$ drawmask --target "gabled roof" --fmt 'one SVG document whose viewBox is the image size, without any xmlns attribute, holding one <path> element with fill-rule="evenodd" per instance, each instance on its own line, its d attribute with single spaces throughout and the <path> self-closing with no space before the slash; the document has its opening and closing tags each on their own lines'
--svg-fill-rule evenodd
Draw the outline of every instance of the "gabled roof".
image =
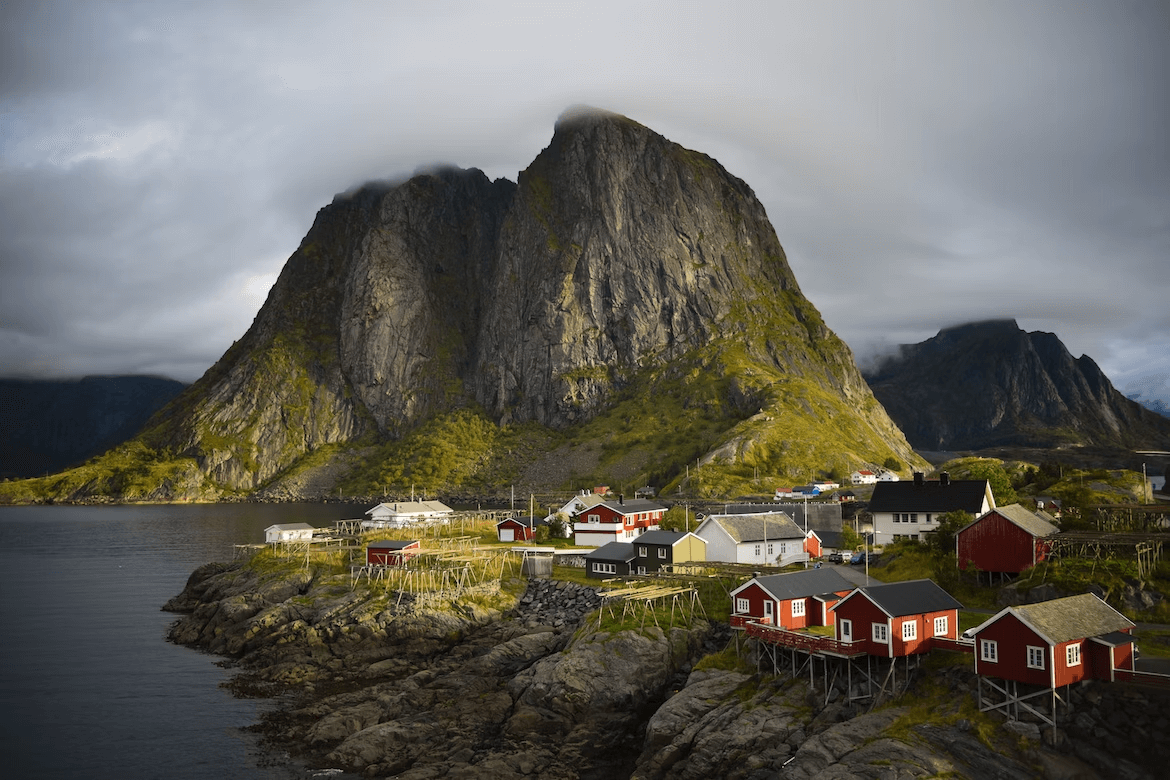
<svg viewBox="0 0 1170 780">
<path fill-rule="evenodd" d="M 377 509 L 384 508 L 394 514 L 403 515 L 433 513 L 451 513 L 455 510 L 438 501 L 412 501 L 407 502 L 381 503 L 366 511 L 367 515 L 373 514 Z"/>
<path fill-rule="evenodd" d="M 303 530 L 315 530 L 314 526 L 301 522 L 303 523 L 274 524 L 265 529 L 266 531 L 275 529 L 284 531 Z"/>
<path fill-rule="evenodd" d="M 781 512 L 725 515 L 710 515 L 704 520 L 716 523 L 737 543 L 755 542 L 764 540 L 799 539 L 805 538 L 805 533 L 786 513 Z"/>
<path fill-rule="evenodd" d="M 822 568 L 795 572 L 757 577 L 732 591 L 732 596 L 753 584 L 757 584 L 776 600 L 780 601 L 851 590 L 854 586 L 834 569 Z"/>
<path fill-rule="evenodd" d="M 890 617 L 895 617 L 956 609 L 961 609 L 962 605 L 929 578 L 909 581 L 859 587 L 839 602 L 835 608 L 839 609 L 848 600 L 859 596 L 867 598 Z"/>
<path fill-rule="evenodd" d="M 1125 629 L 1131 629 L 1136 625 L 1091 592 L 1027 605 L 1008 607 L 966 633 L 976 635 L 1006 615 L 1012 614 L 1051 645 L 1074 640 L 1103 636 Z"/>
<path fill-rule="evenodd" d="M 584 558 L 588 560 L 593 560 L 623 562 L 627 563 L 631 561 L 636 557 L 633 544 L 621 542 L 610 542 L 586 554 Z"/>
<path fill-rule="evenodd" d="M 937 481 L 925 481 L 918 483 L 914 481 L 880 482 L 876 484 L 869 503 L 870 513 L 902 511 L 940 513 L 961 510 L 975 515 L 982 512 L 984 498 L 990 491 L 988 480 L 950 480 L 947 485 Z"/>
<path fill-rule="evenodd" d="M 961 533 L 993 513 L 998 514 L 1034 537 L 1044 537 L 1056 533 L 1060 530 L 1051 522 L 1052 517 L 1043 512 L 1033 512 L 1018 504 L 1012 504 L 990 510 L 962 528 L 957 533 Z"/>
<path fill-rule="evenodd" d="M 644 499 L 633 499 L 620 503 L 615 500 L 606 500 L 598 503 L 603 505 L 615 512 L 622 515 L 627 515 L 645 512 L 660 511 L 665 510 L 665 507 L 654 502 Z"/>
<path fill-rule="evenodd" d="M 831 531 L 810 529 L 809 534 L 815 534 L 823 546 L 835 548 L 839 549 L 843 542 L 843 531 Z"/>
<path fill-rule="evenodd" d="M 694 534 L 680 531 L 672 531 L 658 530 L 647 532 L 639 536 L 634 540 L 634 544 L 643 544 L 661 546 L 670 546 L 672 547 L 688 535 L 694 536 Z"/>
<path fill-rule="evenodd" d="M 419 545 L 419 540 L 376 540 L 368 543 L 367 548 L 386 549 L 404 549 L 410 547 Z"/>
</svg>

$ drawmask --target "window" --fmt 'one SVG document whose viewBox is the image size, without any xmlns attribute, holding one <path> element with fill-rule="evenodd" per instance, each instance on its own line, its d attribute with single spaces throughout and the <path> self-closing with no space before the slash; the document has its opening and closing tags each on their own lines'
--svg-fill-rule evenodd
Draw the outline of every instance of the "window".
<svg viewBox="0 0 1170 780">
<path fill-rule="evenodd" d="M 901 515 L 898 513 L 893 513 L 893 522 L 896 523 L 900 523 L 901 521 Z"/>
<path fill-rule="evenodd" d="M 874 642 L 884 643 L 888 643 L 888 627 L 886 623 L 880 623 L 876 622 L 872 624 L 872 638 Z"/>
<path fill-rule="evenodd" d="M 997 642 L 994 640 L 980 640 L 980 660 L 991 663 L 997 663 L 998 659 L 998 653 Z"/>
<path fill-rule="evenodd" d="M 906 641 L 917 640 L 917 624 L 915 620 L 909 620 L 902 623 L 902 639 Z"/>
<path fill-rule="evenodd" d="M 948 632 L 948 618 L 945 616 L 934 618 L 934 636 L 946 636 Z"/>
<path fill-rule="evenodd" d="M 748 599 L 736 597 L 736 612 L 739 614 L 744 614 L 748 613 L 750 608 Z"/>
<path fill-rule="evenodd" d="M 658 558 L 662 559 L 666 559 L 667 555 L 666 554 L 666 549 L 664 548 L 659 548 L 658 551 Z"/>
<path fill-rule="evenodd" d="M 596 514 L 589 514 L 587 517 L 589 523 L 600 523 L 600 516 Z"/>
<path fill-rule="evenodd" d="M 1044 659 L 1044 648 L 1035 646 L 1027 646 L 1027 664 L 1028 668 L 1043 670 L 1045 668 Z"/>
<path fill-rule="evenodd" d="M 793 617 L 805 616 L 806 612 L 806 602 L 802 599 L 796 599 L 791 602 L 791 613 Z"/>
<path fill-rule="evenodd" d="M 911 513 L 909 522 L 914 523 L 916 524 L 918 521 L 918 517 L 917 513 Z"/>
<path fill-rule="evenodd" d="M 1071 644 L 1066 647 L 1066 658 L 1067 666 L 1071 667 L 1080 665 L 1080 644 Z"/>
<path fill-rule="evenodd" d="M 638 546 L 638 553 L 639 557 L 646 557 L 647 553 L 647 548 L 644 546 Z"/>
<path fill-rule="evenodd" d="M 928 524 L 932 523 L 932 516 L 930 513 L 926 513 L 924 522 Z"/>
<path fill-rule="evenodd" d="M 603 573 L 616 574 L 616 565 L 607 563 L 595 563 L 593 565 L 593 571 L 596 573 Z"/>
<path fill-rule="evenodd" d="M 773 555 L 773 545 L 774 544 L 770 543 L 767 546 L 767 553 L 769 556 Z"/>
<path fill-rule="evenodd" d="M 757 557 L 761 554 L 761 545 L 757 543 L 754 547 L 754 553 Z"/>
</svg>

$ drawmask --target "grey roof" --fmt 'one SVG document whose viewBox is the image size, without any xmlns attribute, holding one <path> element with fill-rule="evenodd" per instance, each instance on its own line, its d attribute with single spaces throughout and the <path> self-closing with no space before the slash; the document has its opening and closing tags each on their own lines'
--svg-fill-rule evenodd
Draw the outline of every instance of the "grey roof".
<svg viewBox="0 0 1170 780">
<path fill-rule="evenodd" d="M 407 547 L 419 544 L 418 540 L 376 540 L 368 543 L 367 548 L 384 549 L 403 549 Z"/>
<path fill-rule="evenodd" d="M 1012 612 L 1054 644 L 1090 637 L 1102 636 L 1122 629 L 1133 628 L 1135 624 L 1115 610 L 1094 594 L 1087 593 L 1078 595 L 1010 608 L 1006 611 Z"/>
<path fill-rule="evenodd" d="M 682 531 L 673 531 L 657 530 L 647 532 L 637 537 L 634 543 L 649 544 L 663 546 L 672 546 L 689 534 Z"/>
<path fill-rule="evenodd" d="M 719 524 L 737 543 L 786 539 L 804 538 L 805 532 L 787 515 L 780 512 L 761 514 L 712 515 L 708 518 Z"/>
<path fill-rule="evenodd" d="M 645 499 L 633 499 L 631 500 L 625 500 L 621 503 L 615 500 L 607 500 L 599 503 L 604 505 L 617 513 L 625 515 L 637 513 L 665 510 L 664 506 Z"/>
<path fill-rule="evenodd" d="M 822 568 L 758 577 L 752 580 L 778 600 L 784 600 L 852 590 L 855 586 L 834 569 Z"/>
<path fill-rule="evenodd" d="M 933 581 L 928 579 L 915 580 L 860 587 L 858 590 L 866 595 L 885 612 L 892 617 L 956 609 L 961 609 L 962 605 Z"/>
<path fill-rule="evenodd" d="M 809 529 L 814 531 L 817 537 L 820 539 L 823 546 L 838 549 L 840 548 L 843 542 L 843 531 L 832 531 Z"/>
<path fill-rule="evenodd" d="M 889 512 L 896 511 L 942 513 L 958 510 L 966 511 L 974 515 L 982 512 L 984 495 L 990 490 L 988 480 L 950 480 L 948 484 L 937 481 L 925 481 L 918 483 L 913 481 L 877 482 L 868 506 L 870 512 Z"/>
<path fill-rule="evenodd" d="M 1043 537 L 1058 533 L 1059 529 L 1051 522 L 1053 518 L 1042 511 L 1034 512 L 1029 510 L 1017 503 L 990 510 L 975 521 L 965 526 L 960 532 L 970 527 L 992 513 L 996 513 L 1035 537 Z"/>
<path fill-rule="evenodd" d="M 635 553 L 633 544 L 620 542 L 610 542 L 586 554 L 583 558 L 591 560 L 630 562 L 635 557 Z"/>
</svg>

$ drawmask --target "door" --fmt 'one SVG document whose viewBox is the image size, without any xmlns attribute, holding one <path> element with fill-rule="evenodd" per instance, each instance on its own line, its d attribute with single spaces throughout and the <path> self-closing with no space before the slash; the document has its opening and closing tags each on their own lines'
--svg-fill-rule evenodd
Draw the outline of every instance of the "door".
<svg viewBox="0 0 1170 780">
<path fill-rule="evenodd" d="M 506 542 L 511 542 L 515 541 L 514 535 L 515 533 L 514 529 L 501 529 L 500 536 L 501 541 Z"/>
<path fill-rule="evenodd" d="M 845 619 L 839 620 L 840 626 L 840 633 L 841 641 L 848 642 L 852 642 L 852 631 L 851 620 Z"/>
<path fill-rule="evenodd" d="M 766 598 L 763 603 L 764 607 L 764 617 L 763 622 L 767 624 L 773 623 L 773 602 Z"/>
</svg>

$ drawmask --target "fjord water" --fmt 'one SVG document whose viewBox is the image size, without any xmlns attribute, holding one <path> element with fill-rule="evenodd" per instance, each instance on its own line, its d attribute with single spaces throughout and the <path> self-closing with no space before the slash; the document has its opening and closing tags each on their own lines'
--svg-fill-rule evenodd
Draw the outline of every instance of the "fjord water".
<svg viewBox="0 0 1170 780">
<path fill-rule="evenodd" d="M 234 544 L 263 542 L 263 528 L 278 522 L 301 522 L 330 527 L 334 520 L 360 516 L 366 507 L 312 504 L 270 505 L 228 504 L 188 506 L 0 507 L 0 761 L 8 778 L 261 778 L 272 780 L 313 776 L 309 770 L 263 750 L 243 727 L 255 723 L 269 702 L 235 698 L 219 685 L 232 674 L 216 664 L 223 659 L 167 643 L 164 631 L 177 618 L 160 607 L 182 590 L 192 570 L 209 561 L 231 561 Z"/>
</svg>

